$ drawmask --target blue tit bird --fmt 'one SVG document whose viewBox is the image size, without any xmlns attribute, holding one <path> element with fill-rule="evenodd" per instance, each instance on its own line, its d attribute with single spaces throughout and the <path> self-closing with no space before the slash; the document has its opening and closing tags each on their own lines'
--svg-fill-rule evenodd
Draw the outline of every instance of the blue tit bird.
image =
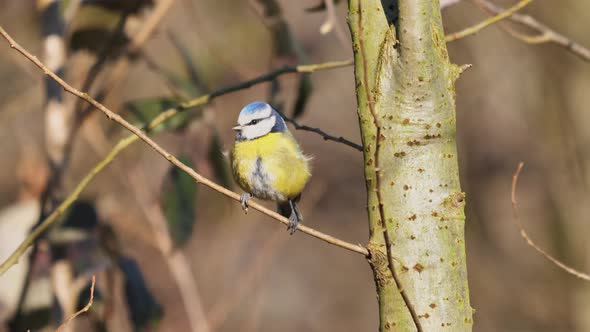
<svg viewBox="0 0 590 332">
<path fill-rule="evenodd" d="M 235 180 L 245 192 L 241 197 L 242 207 L 247 211 L 247 202 L 252 197 L 278 202 L 278 212 L 289 219 L 290 223 L 288 229 L 292 235 L 302 219 L 297 203 L 306 184 L 311 176 L 309 163 L 310 158 L 303 154 L 297 142 L 288 129 L 285 122 L 278 112 L 265 102 L 252 102 L 244 107 L 240 112 L 235 129 L 235 142 L 230 154 L 232 172 Z"/>
</svg>

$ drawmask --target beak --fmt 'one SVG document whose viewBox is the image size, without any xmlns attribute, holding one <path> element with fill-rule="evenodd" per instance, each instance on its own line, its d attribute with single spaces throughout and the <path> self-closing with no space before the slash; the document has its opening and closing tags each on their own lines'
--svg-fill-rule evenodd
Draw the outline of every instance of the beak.
<svg viewBox="0 0 590 332">
<path fill-rule="evenodd" d="M 236 131 L 240 131 L 242 130 L 242 126 L 238 125 L 239 126 L 232 127 L 232 130 Z"/>
</svg>

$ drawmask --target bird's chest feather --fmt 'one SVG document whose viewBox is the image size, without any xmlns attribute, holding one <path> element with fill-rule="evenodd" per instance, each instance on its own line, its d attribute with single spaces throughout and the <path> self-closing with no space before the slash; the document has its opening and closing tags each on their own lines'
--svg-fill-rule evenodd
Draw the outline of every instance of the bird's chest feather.
<svg viewBox="0 0 590 332">
<path fill-rule="evenodd" d="M 302 191 L 309 177 L 309 171 L 306 158 L 300 152 L 296 142 L 289 136 L 282 135 L 278 133 L 272 133 L 255 140 L 239 142 L 235 144 L 231 154 L 232 169 L 234 177 L 240 186 L 246 191 L 259 198 L 281 201 L 294 197 Z"/>
</svg>

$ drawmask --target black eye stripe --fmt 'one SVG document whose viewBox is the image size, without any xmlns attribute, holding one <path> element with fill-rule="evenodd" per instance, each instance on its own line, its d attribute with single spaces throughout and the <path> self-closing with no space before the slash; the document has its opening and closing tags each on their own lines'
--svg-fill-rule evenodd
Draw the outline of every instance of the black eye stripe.
<svg viewBox="0 0 590 332">
<path fill-rule="evenodd" d="M 272 114 L 267 117 L 259 119 L 254 119 L 250 121 L 250 122 L 246 124 L 246 126 L 253 125 L 255 125 L 261 121 L 268 119 L 269 119 L 273 116 Z"/>
</svg>

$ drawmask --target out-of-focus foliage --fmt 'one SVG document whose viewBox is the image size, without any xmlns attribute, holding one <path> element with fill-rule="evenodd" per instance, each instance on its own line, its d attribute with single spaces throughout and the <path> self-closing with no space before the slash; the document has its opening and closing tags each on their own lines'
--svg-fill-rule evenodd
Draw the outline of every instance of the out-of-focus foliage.
<svg viewBox="0 0 590 332">
<path fill-rule="evenodd" d="M 142 9 L 153 5 L 153 0 L 127 0 L 123 1 L 115 0 L 82 0 L 69 26 L 70 34 L 69 47 L 72 51 L 87 50 L 96 54 L 101 54 L 108 45 L 109 51 L 106 55 L 110 57 L 114 57 L 119 55 L 122 48 L 128 43 L 129 39 L 125 32 L 124 26 L 119 26 L 131 15 L 136 14 Z M 66 9 L 70 1 L 63 1 L 62 7 Z"/>
<path fill-rule="evenodd" d="M 197 184 L 195 180 L 177 167 L 171 166 L 168 172 L 161 190 L 161 206 L 168 222 L 168 228 L 172 239 L 175 246 L 182 247 L 191 236 L 196 221 L 195 208 L 197 188 Z M 180 156 L 179 160 L 189 167 L 193 166 L 192 160 L 185 156 Z"/>
<path fill-rule="evenodd" d="M 313 87 L 311 79 L 311 75 L 309 73 L 305 73 L 300 76 L 299 83 L 296 100 L 295 100 L 293 109 L 293 113 L 292 118 L 296 119 L 303 115 L 313 90 Z"/>
<path fill-rule="evenodd" d="M 147 286 L 142 271 L 136 261 L 130 258 L 121 256 L 116 263 L 125 276 L 124 292 L 131 320 L 136 331 L 152 331 L 155 327 L 163 315 L 163 311 L 160 304 L 156 300 Z"/>
<path fill-rule="evenodd" d="M 80 2 L 84 5 L 94 5 L 103 7 L 112 10 L 120 12 L 129 11 L 134 13 L 146 7 L 153 5 L 153 0 L 83 0 Z"/>
<path fill-rule="evenodd" d="M 215 177 L 218 182 L 222 185 L 227 188 L 231 188 L 233 185 L 233 181 L 231 177 L 231 173 L 228 161 L 226 157 L 223 152 L 223 147 L 220 135 L 215 129 L 210 140 L 207 156 L 210 163 L 214 172 Z"/>
<path fill-rule="evenodd" d="M 116 55 L 121 48 L 128 42 L 128 37 L 123 33 L 115 35 L 113 40 L 111 40 L 113 32 L 117 26 L 121 16 L 121 13 L 101 7 L 92 5 L 82 5 L 71 24 L 71 31 L 69 46 L 72 51 L 87 50 L 99 54 L 105 47 L 107 43 L 112 42 L 113 48 L 113 52 L 108 53 L 112 56 Z"/>
<path fill-rule="evenodd" d="M 155 98 L 149 98 L 130 101 L 125 104 L 125 109 L 129 112 L 128 117 L 129 121 L 141 127 L 148 124 L 161 113 L 169 109 L 177 107 L 180 101 L 179 99 L 167 97 L 159 97 Z M 194 117 L 196 113 L 182 112 L 181 113 L 150 130 L 152 133 L 156 133 L 164 131 L 172 131 L 184 129 Z"/>
</svg>

